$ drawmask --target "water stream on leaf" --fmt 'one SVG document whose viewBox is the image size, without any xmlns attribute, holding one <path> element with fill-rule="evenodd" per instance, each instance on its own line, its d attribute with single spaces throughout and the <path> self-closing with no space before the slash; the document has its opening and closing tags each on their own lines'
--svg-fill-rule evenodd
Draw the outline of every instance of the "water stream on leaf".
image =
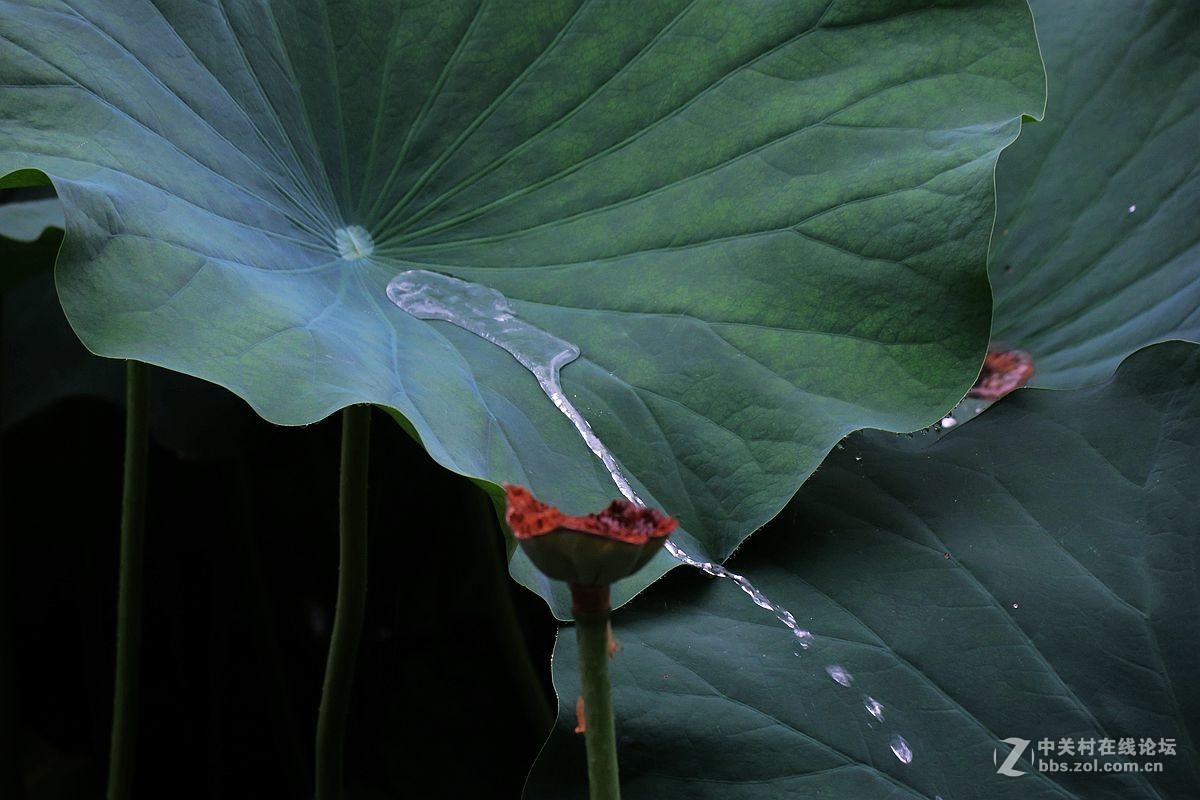
<svg viewBox="0 0 1200 800">
<path fill-rule="evenodd" d="M 500 291 L 431 271 L 416 269 L 400 273 L 387 286 L 387 296 L 397 306 L 418 319 L 447 321 L 504 349 L 533 374 L 545 394 L 570 421 L 593 454 L 602 462 L 620 493 L 630 502 L 644 506 L 616 459 L 594 432 L 588 422 L 565 396 L 560 381 L 561 368 L 581 356 L 580 348 L 516 317 L 507 298 Z M 788 610 L 770 600 L 745 577 L 718 564 L 695 559 L 669 540 L 664 547 L 671 556 L 712 576 L 730 580 L 758 606 L 772 613 L 794 636 L 799 647 L 806 650 L 813 641 L 813 634 L 800 626 Z M 900 735 L 893 735 L 889 743 L 892 751 L 903 764 L 911 762 L 913 755 L 908 743 Z M 826 668 L 827 674 L 842 686 L 849 687 L 854 679 L 842 666 L 834 664 Z M 866 695 L 863 706 L 877 720 L 883 720 L 883 705 Z"/>
<path fill-rule="evenodd" d="M 851 686 L 853 682 L 853 676 L 840 665 L 836 664 L 832 664 L 825 667 L 827 674 L 837 683 L 845 687 Z"/>
</svg>

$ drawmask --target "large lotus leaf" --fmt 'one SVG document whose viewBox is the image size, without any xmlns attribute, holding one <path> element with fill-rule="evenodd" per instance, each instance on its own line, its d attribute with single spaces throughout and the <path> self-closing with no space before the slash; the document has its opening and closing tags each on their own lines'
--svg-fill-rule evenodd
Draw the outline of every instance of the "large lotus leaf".
<svg viewBox="0 0 1200 800">
<path fill-rule="evenodd" d="M 810 650 L 795 650 L 792 635 L 727 582 L 692 573 L 671 577 L 616 614 L 614 630 L 623 648 L 612 662 L 624 797 L 757 798 L 1076 798 L 1121 800 L 1200 797 L 1200 686 L 1200 584 L 1200 346 L 1174 341 L 1132 355 L 1107 384 L 1073 391 L 1023 389 L 929 447 L 876 433 L 854 435 L 826 461 L 779 519 L 747 545 L 731 563 L 816 635 Z M 1162 765 L 1162 773 L 1036 772 L 1025 753 L 1015 778 L 997 774 L 1013 736 L 1036 743 L 1051 738 L 1060 761 L 1080 764 L 1091 759 L 1058 755 L 1059 739 L 1100 739 L 1174 740 L 1176 755 L 1100 758 Z M 554 676 L 562 702 L 559 725 L 531 778 L 528 798 L 583 797 L 582 737 L 570 733 L 578 688 L 574 637 L 567 627 L 555 649 Z M 902 763 L 890 749 L 897 734 L 909 744 L 911 763 Z M 882 722 L 867 713 L 867 696 L 882 704 Z"/>
<path fill-rule="evenodd" d="M 1032 352 L 1038 369 L 1033 384 L 1064 389 L 1107 379 L 1121 359 L 1143 345 L 1174 338 L 1200 339 L 1200 92 L 1200 16 L 1195 3 L 1160 0 L 1132 3 L 1103 0 L 1033 0 L 1032 4 L 1048 75 L 1049 96 L 1045 122 L 1029 127 L 1016 144 L 1002 155 L 997 172 L 998 215 L 990 270 L 996 297 L 994 328 L 997 340 Z"/>
<path fill-rule="evenodd" d="M 0 172 L 40 170 L 50 177 L 66 210 L 67 237 L 57 267 L 61 300 L 74 329 L 93 352 L 151 362 L 227 386 L 275 423 L 310 423 L 350 403 L 373 402 L 395 410 L 446 468 L 493 482 L 518 481 L 572 512 L 596 508 L 615 493 L 607 474 L 524 369 L 502 350 L 448 323 L 417 320 L 388 303 L 384 287 L 401 269 L 421 267 L 488 284 L 507 294 L 520 317 L 580 346 L 584 356 L 563 371 L 564 388 L 626 468 L 644 497 L 683 518 L 682 543 L 699 555 L 722 557 L 779 509 L 838 439 L 861 426 L 911 430 L 952 406 L 973 380 L 987 338 L 990 306 L 984 263 L 993 206 L 993 167 L 1025 113 L 1041 114 L 1045 87 L 1030 14 L 1023 0 L 936 4 L 906 0 L 499 2 L 93 0 L 0 2 Z M 638 580 L 641 586 L 673 563 L 665 555 Z M 524 561 L 513 572 L 546 594 Z M 38 178 L 28 171 L 9 175 L 10 185 Z"/>
</svg>

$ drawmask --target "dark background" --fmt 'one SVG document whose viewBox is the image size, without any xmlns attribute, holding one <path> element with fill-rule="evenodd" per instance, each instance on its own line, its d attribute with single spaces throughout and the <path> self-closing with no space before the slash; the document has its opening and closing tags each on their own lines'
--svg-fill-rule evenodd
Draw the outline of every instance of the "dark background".
<svg viewBox="0 0 1200 800">
<path fill-rule="evenodd" d="M 340 425 L 337 415 L 311 427 L 283 428 L 267 424 L 231 394 L 193 379 L 152 368 L 152 443 L 146 555 L 145 624 L 137 779 L 137 798 L 311 797 L 314 731 L 337 582 L 337 489 Z M 555 706 L 548 672 L 556 626 L 542 601 L 506 576 L 504 539 L 488 497 L 471 481 L 443 470 L 385 413 L 375 410 L 372 423 L 368 614 L 357 666 L 346 753 L 347 797 L 516 797 L 548 731 Z M 55 302 L 50 272 L 43 268 L 4 289 L 0 370 L 0 774 L 1 800 L 104 797 L 112 698 L 124 413 L 121 405 L 124 363 L 90 356 L 75 339 Z M 10 275 L 29 258 L 9 248 L 0 270 Z"/>
</svg>

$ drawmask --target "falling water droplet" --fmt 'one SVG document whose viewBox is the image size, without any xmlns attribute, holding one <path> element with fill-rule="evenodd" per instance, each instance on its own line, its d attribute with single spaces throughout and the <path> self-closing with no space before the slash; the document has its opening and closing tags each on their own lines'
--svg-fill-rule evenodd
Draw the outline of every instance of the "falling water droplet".
<svg viewBox="0 0 1200 800">
<path fill-rule="evenodd" d="M 864 695 L 864 705 L 866 709 L 876 720 L 883 721 L 884 717 L 884 708 L 882 704 L 874 698 L 869 695 Z"/>
<path fill-rule="evenodd" d="M 764 609 L 764 610 L 773 611 L 774 607 L 770 601 L 759 591 L 756 588 L 746 592 L 755 604 Z"/>
<path fill-rule="evenodd" d="M 1016 602 L 1012 603 L 1012 608 L 1014 609 L 1018 609 L 1019 607 L 1019 603 L 1014 603 Z"/>
<path fill-rule="evenodd" d="M 793 615 L 785 608 L 774 603 L 760 591 L 745 577 L 728 569 L 721 565 L 694 559 L 669 539 L 664 546 L 668 553 L 684 563 L 699 569 L 709 575 L 730 580 L 758 606 L 773 613 L 779 621 L 792 631 L 801 648 L 807 649 L 813 639 L 811 632 L 800 628 Z"/>
<path fill-rule="evenodd" d="M 853 676 L 849 673 L 840 665 L 830 665 L 825 668 L 828 675 L 836 682 L 845 687 L 849 687 L 853 682 Z"/>
<path fill-rule="evenodd" d="M 1131 214 L 1135 212 L 1137 208 L 1136 204 L 1131 204 L 1128 208 L 1128 213 Z"/>
<path fill-rule="evenodd" d="M 901 735 L 893 735 L 890 740 L 889 744 L 890 748 L 895 755 L 902 763 L 909 764 L 913 758 L 913 753 L 907 741 Z"/>
</svg>

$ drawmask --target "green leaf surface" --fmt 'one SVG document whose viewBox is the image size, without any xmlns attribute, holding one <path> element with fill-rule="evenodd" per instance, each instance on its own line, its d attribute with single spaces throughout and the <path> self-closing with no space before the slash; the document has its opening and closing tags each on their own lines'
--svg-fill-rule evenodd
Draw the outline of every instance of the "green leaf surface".
<svg viewBox="0 0 1200 800">
<path fill-rule="evenodd" d="M 990 324 L 984 253 L 992 220 L 994 159 L 1018 133 L 1022 113 L 1042 113 L 1044 81 L 1028 8 L 1022 0 L 932 4 L 901 0 L 773 2 L 386 2 L 375 0 L 195 3 L 191 0 L 25 0 L 0 4 L 0 174 L 33 169 L 50 176 L 66 211 L 67 237 L 57 266 L 61 300 L 74 329 L 93 352 L 151 362 L 229 387 L 274 423 L 307 424 L 351 403 L 375 402 L 399 413 L 433 456 L 449 469 L 491 482 L 516 481 L 571 512 L 594 510 L 615 494 L 610 478 L 525 370 L 500 349 L 446 323 L 417 320 L 389 304 L 384 287 L 402 269 L 421 267 L 488 284 L 509 296 L 518 315 L 581 348 L 584 356 L 563 371 L 564 389 L 629 472 L 643 497 L 682 518 L 681 542 L 696 555 L 722 558 L 781 507 L 839 438 L 863 425 L 905 431 L 929 422 L 960 399 L 977 371 Z M 374 245 L 342 258 L 337 233 L 357 224 Z M 617 594 L 624 599 L 675 563 L 665 555 Z M 548 597 L 553 591 L 518 557 L 513 574 Z"/>
<path fill-rule="evenodd" d="M 1102 0 L 1031 0 L 1048 75 L 1049 95 L 1045 122 L 1029 127 L 1001 159 L 997 172 L 998 213 L 990 270 L 996 298 L 994 328 L 996 340 L 1031 352 L 1038 368 L 1033 385 L 1065 389 L 1107 379 L 1121 359 L 1143 345 L 1175 338 L 1200 340 L 1200 79 L 1200 16 L 1194 3 L 1159 0 L 1131 3 Z"/>
<path fill-rule="evenodd" d="M 663 581 L 614 617 L 614 631 L 623 648 L 612 662 L 624 798 L 738 798 L 1078 798 L 1188 798 L 1200 795 L 1200 688 L 1200 585 L 1200 346 L 1174 341 L 1132 355 L 1107 384 L 1075 391 L 1021 390 L 929 447 L 874 432 L 852 435 L 805 485 L 787 511 L 733 560 L 733 564 L 816 635 L 811 649 L 794 651 L 792 635 L 730 584 L 691 573 Z M 1164 764 L 1161 773 L 1070 772 L 1039 775 L 1024 757 L 1021 777 L 999 776 L 993 754 L 1008 755 L 1007 739 L 1175 739 L 1176 754 L 1116 759 Z M 559 724 L 530 779 L 527 798 L 584 797 L 583 738 L 571 733 L 578 690 L 574 637 L 566 627 L 555 649 L 554 674 L 562 705 Z M 894 735 L 904 736 L 913 754 L 904 764 L 889 749 Z M 883 704 L 882 722 L 867 714 L 867 695 Z M 847 687 L 830 678 L 834 664 L 854 679 Z"/>
</svg>

